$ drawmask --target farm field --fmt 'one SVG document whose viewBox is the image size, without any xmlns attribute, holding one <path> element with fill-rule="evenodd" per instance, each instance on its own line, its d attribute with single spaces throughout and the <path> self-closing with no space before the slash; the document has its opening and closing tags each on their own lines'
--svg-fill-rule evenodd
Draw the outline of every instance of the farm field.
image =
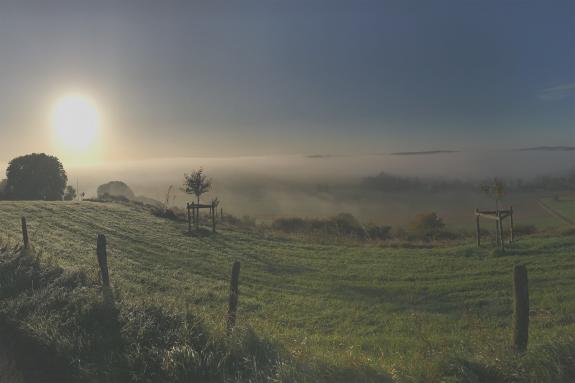
<svg viewBox="0 0 575 383">
<path fill-rule="evenodd" d="M 476 207 L 482 210 L 495 210 L 495 202 L 480 192 L 459 191 L 443 192 L 417 192 L 413 191 L 397 192 L 380 192 L 366 191 L 359 187 L 351 187 L 347 190 L 338 190 L 329 195 L 301 193 L 275 200 L 272 195 L 265 199 L 261 206 L 250 201 L 239 201 L 231 207 L 239 206 L 230 212 L 240 216 L 247 215 L 254 216 L 258 221 L 269 223 L 278 217 L 293 216 L 330 217 L 336 212 L 349 212 L 363 222 L 385 225 L 407 225 L 418 213 L 435 212 L 443 219 L 447 226 L 452 228 L 474 230 L 474 211 Z M 557 226 L 563 224 L 562 220 L 539 205 L 539 199 L 548 200 L 548 194 L 537 192 L 516 192 L 504 197 L 500 205 L 507 210 L 512 204 L 519 224 L 524 225 L 534 225 L 540 228 Z M 560 208 L 568 208 L 570 202 L 563 202 Z M 291 201 L 287 206 L 282 206 L 282 201 Z M 274 207 L 272 200 L 279 205 Z M 301 201 L 298 205 L 292 201 Z"/>
<path fill-rule="evenodd" d="M 572 196 L 564 196 L 557 199 L 549 197 L 541 198 L 541 202 L 547 207 L 549 208 L 562 218 L 562 220 L 568 222 L 570 221 L 571 223 L 575 222 L 575 196 L 571 195 Z"/>
<path fill-rule="evenodd" d="M 495 376 L 502 381 L 542 381 L 547 376 L 568 378 L 563 367 L 553 357 L 557 344 L 572 353 L 575 347 L 575 237 L 563 227 L 520 238 L 502 255 L 487 245 L 477 250 L 474 241 L 394 247 L 383 244 L 315 244 L 254 230 L 250 231 L 224 226 L 215 234 L 185 235 L 186 224 L 158 218 L 139 208 L 114 203 L 0 202 L 0 239 L 7 244 L 20 241 L 20 216 L 27 216 L 32 244 L 43 259 L 57 264 L 68 270 L 85 270 L 90 280 L 98 281 L 98 268 L 95 254 L 97 233 L 107 235 L 110 276 L 115 293 L 125 302 L 144 302 L 174 312 L 190 311 L 209 322 L 214 329 L 222 328 L 227 307 L 229 275 L 232 263 L 237 260 L 241 262 L 238 324 L 251 327 L 261 337 L 279 345 L 285 357 L 305 367 L 298 373 L 309 381 L 473 381 L 472 376 Z M 518 359 L 511 351 L 511 273 L 515 263 L 525 263 L 529 273 L 531 304 L 530 344 L 528 353 Z M 34 334 L 40 337 L 52 330 L 23 323 Z"/>
</svg>

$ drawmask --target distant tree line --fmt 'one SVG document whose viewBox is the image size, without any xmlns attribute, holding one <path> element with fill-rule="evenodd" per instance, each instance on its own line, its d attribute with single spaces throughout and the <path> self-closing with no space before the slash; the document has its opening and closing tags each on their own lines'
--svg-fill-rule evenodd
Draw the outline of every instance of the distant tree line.
<svg viewBox="0 0 575 383">
<path fill-rule="evenodd" d="M 364 178 L 362 184 L 366 189 L 387 192 L 416 191 L 428 191 L 432 192 L 453 191 L 478 191 L 487 181 L 468 181 L 456 179 L 440 179 L 398 176 L 383 172 L 377 175 Z M 540 176 L 526 180 L 519 178 L 498 179 L 506 191 L 511 192 L 544 191 L 575 191 L 575 169 L 566 174 L 557 176 Z"/>
</svg>

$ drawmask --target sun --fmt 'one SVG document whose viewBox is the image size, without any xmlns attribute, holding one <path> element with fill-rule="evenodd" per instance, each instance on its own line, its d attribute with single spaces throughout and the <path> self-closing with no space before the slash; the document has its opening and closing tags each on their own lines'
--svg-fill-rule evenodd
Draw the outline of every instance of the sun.
<svg viewBox="0 0 575 383">
<path fill-rule="evenodd" d="M 95 145 L 101 121 L 101 117 L 96 104 L 89 97 L 79 94 L 68 94 L 58 99 L 54 104 L 52 111 L 52 125 L 58 143 L 64 147 L 67 151 L 80 153 L 88 150 Z"/>
</svg>

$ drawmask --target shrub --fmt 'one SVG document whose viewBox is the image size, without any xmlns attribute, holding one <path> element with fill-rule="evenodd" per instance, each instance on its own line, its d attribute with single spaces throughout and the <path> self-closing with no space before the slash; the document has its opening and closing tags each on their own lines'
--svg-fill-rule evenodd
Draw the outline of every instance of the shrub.
<svg viewBox="0 0 575 383">
<path fill-rule="evenodd" d="M 112 181 L 105 184 L 101 185 L 97 188 L 97 198 L 102 199 L 121 198 L 127 200 L 133 200 L 136 196 L 128 185 L 121 181 Z"/>
<path fill-rule="evenodd" d="M 365 229 L 370 239 L 387 239 L 391 238 L 391 234 L 392 228 L 391 226 L 383 226 L 371 224 L 368 224 Z"/>
<path fill-rule="evenodd" d="M 276 219 L 271 225 L 272 229 L 289 233 L 313 234 L 317 235 L 340 236 L 364 239 L 369 237 L 368 233 L 361 223 L 352 215 L 348 213 L 341 213 L 333 217 L 326 219 L 283 218 Z M 381 234 L 386 230 L 385 227 L 380 227 Z"/>
<path fill-rule="evenodd" d="M 282 231 L 288 233 L 295 233 L 302 232 L 306 231 L 309 227 L 309 223 L 305 220 L 301 218 L 297 218 L 279 218 L 273 221 L 272 226 L 271 224 L 272 229 Z"/>
<path fill-rule="evenodd" d="M 336 228 L 338 236 L 339 235 L 349 236 L 361 238 L 366 238 L 367 234 L 365 229 L 361 223 L 351 214 L 347 213 L 341 213 L 331 219 Z"/>
<path fill-rule="evenodd" d="M 413 221 L 408 226 L 410 231 L 417 236 L 427 238 L 435 238 L 442 232 L 445 227 L 443 220 L 434 212 L 430 213 L 424 213 L 417 215 Z"/>
<path fill-rule="evenodd" d="M 536 226 L 527 224 L 516 224 L 518 225 L 514 225 L 513 232 L 514 230 L 514 234 L 523 235 L 527 235 L 534 234 L 538 231 L 537 230 Z"/>
</svg>

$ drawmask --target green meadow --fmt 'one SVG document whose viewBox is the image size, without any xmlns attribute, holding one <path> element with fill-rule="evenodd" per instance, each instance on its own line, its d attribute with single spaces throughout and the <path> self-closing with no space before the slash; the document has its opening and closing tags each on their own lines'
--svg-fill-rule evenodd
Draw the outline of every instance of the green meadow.
<svg viewBox="0 0 575 383">
<path fill-rule="evenodd" d="M 6 328 L 51 355 L 51 363 L 68 366 L 70 381 L 160 381 L 407 382 L 568 382 L 575 378 L 575 235 L 571 226 L 559 226 L 519 237 L 502 252 L 496 251 L 488 240 L 478 249 L 473 237 L 441 242 L 380 242 L 338 241 L 331 244 L 284 236 L 269 230 L 220 225 L 215 235 L 206 229 L 188 236 L 185 223 L 156 217 L 140 207 L 114 203 L 76 202 L 0 202 L 0 237 L 2 244 L 0 318 Z M 525 264 L 529 273 L 530 309 L 529 347 L 527 353 L 517 356 L 511 348 L 512 268 L 517 263 Z M 238 326 L 230 335 L 225 331 L 225 322 L 231 266 L 236 260 L 241 262 Z M 98 233 L 107 235 L 111 291 L 100 290 L 95 238 Z M 21 239 L 20 216 L 27 216 L 33 252 L 13 249 Z M 11 272 L 27 268 L 20 285 L 7 276 L 9 264 Z M 110 358 L 89 350 L 101 347 L 110 351 Z M 18 255 L 31 258 L 21 265 Z M 570 215 L 573 207 L 562 207 Z M 111 324 L 108 315 L 117 319 Z"/>
</svg>

